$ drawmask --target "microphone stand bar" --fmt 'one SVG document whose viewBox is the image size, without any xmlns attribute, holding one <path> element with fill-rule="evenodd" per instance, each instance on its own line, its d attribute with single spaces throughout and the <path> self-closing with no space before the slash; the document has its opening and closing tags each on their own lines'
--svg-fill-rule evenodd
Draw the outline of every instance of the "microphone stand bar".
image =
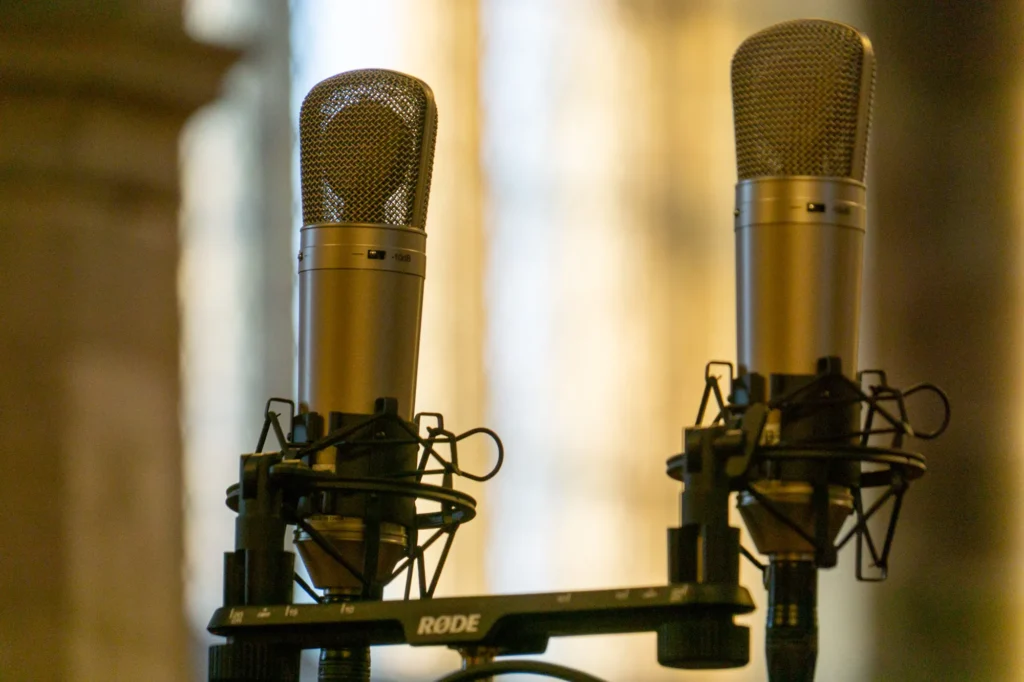
<svg viewBox="0 0 1024 682">
<path fill-rule="evenodd" d="M 718 615 L 728 618 L 753 611 L 754 605 L 747 590 L 737 585 L 724 583 L 688 583 L 606 590 L 411 600 L 350 602 L 335 604 L 287 604 L 225 607 L 216 610 L 208 626 L 210 633 L 255 643 L 270 642 L 293 645 L 303 649 L 406 644 L 417 646 L 446 646 L 456 649 L 487 647 L 498 655 L 543 654 L 551 637 L 655 631 L 683 622 Z"/>
</svg>

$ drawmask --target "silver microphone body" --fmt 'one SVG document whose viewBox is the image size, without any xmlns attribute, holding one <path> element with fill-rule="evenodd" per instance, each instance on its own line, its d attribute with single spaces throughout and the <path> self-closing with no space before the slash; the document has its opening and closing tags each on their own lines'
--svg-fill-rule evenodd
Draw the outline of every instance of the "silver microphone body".
<svg viewBox="0 0 1024 682">
<path fill-rule="evenodd" d="M 378 397 L 397 398 L 398 415 L 407 421 L 413 418 L 423 291 L 426 263 L 424 231 L 418 228 L 382 225 L 330 223 L 302 227 L 299 269 L 299 344 L 298 393 L 301 409 L 325 415 L 335 412 L 354 414 L 372 414 Z"/>
<path fill-rule="evenodd" d="M 848 178 L 800 176 L 794 177 L 758 177 L 739 182 L 736 187 L 735 233 L 736 241 L 738 366 L 741 375 L 757 373 L 766 378 L 772 374 L 815 375 L 820 357 L 839 357 L 845 375 L 856 377 L 866 209 L 864 183 Z"/>
<path fill-rule="evenodd" d="M 343 427 L 375 412 L 378 398 L 395 398 L 398 416 L 407 421 L 413 419 L 425 266 L 425 231 L 412 227 L 351 223 L 328 223 L 303 226 L 300 234 L 299 279 L 299 362 L 298 393 L 300 413 L 315 412 L 325 419 L 328 430 Z M 338 498 L 328 513 L 313 515 L 308 521 L 358 567 L 364 562 L 365 502 L 359 495 Z M 398 474 L 415 469 L 415 452 L 387 451 L 350 461 L 339 461 L 335 447 L 318 452 L 312 468 L 349 477 Z M 378 523 L 381 541 L 377 579 L 389 572 L 404 554 L 409 540 L 407 525 L 416 511 L 412 499 L 390 498 L 382 502 L 382 518 Z M 316 586 L 338 596 L 358 591 L 360 582 L 319 547 L 304 531 L 296 533 L 296 546 Z M 342 416 L 342 422 L 332 423 L 331 415 Z"/>
</svg>

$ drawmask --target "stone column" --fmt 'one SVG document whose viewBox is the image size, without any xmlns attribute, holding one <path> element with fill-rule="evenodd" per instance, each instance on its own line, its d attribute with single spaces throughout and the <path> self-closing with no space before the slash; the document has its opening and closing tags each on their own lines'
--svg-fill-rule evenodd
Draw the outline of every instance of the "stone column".
<svg viewBox="0 0 1024 682">
<path fill-rule="evenodd" d="M 60 0 L 49 3 L 0 3 L 0 430 L 3 446 L 0 468 L 0 672 L 5 680 L 179 680 L 187 677 L 187 632 L 182 604 L 181 471 L 179 426 L 178 256 L 178 134 L 189 113 L 215 96 L 233 54 L 194 43 L 182 32 L 180 0 L 92 3 L 85 0 Z"/>
</svg>

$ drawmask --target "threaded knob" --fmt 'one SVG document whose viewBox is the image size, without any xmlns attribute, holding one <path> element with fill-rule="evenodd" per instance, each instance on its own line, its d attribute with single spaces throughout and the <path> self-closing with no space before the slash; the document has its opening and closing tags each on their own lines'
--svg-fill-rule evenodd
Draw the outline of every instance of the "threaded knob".
<svg viewBox="0 0 1024 682">
<path fill-rule="evenodd" d="M 208 678 L 209 682 L 298 682 L 300 671 L 300 649 L 287 645 L 234 641 L 223 645 L 211 646 L 209 652 L 209 667 Z"/>
<path fill-rule="evenodd" d="M 658 660 L 662 666 L 689 669 L 710 669 L 742 667 L 749 662 L 749 628 L 734 624 L 731 614 L 711 614 L 691 617 L 662 626 L 657 632 Z"/>
<path fill-rule="evenodd" d="M 370 647 L 350 647 L 337 649 L 323 649 L 321 653 L 318 672 L 318 682 L 370 682 Z"/>
</svg>

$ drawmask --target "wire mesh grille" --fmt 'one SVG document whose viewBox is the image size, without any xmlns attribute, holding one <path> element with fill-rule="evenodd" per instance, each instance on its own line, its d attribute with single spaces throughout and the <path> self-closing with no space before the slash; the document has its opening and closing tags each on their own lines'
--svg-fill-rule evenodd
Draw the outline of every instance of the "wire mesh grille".
<svg viewBox="0 0 1024 682">
<path fill-rule="evenodd" d="M 863 36 L 854 29 L 839 23 L 819 20 L 798 20 L 773 26 L 748 38 L 737 51 L 731 63 L 738 174 L 740 180 L 756 177 L 794 175 L 848 177 L 863 181 L 872 92 L 862 99 L 863 68 L 871 69 L 866 87 L 874 89 L 874 62 L 866 53 Z"/>
<path fill-rule="evenodd" d="M 436 110 L 430 87 L 417 79 L 394 71 L 367 69 L 340 74 L 316 84 L 303 101 L 300 114 L 300 146 L 303 220 L 305 224 L 340 222 L 424 227 L 428 200 L 435 142 Z"/>
</svg>

